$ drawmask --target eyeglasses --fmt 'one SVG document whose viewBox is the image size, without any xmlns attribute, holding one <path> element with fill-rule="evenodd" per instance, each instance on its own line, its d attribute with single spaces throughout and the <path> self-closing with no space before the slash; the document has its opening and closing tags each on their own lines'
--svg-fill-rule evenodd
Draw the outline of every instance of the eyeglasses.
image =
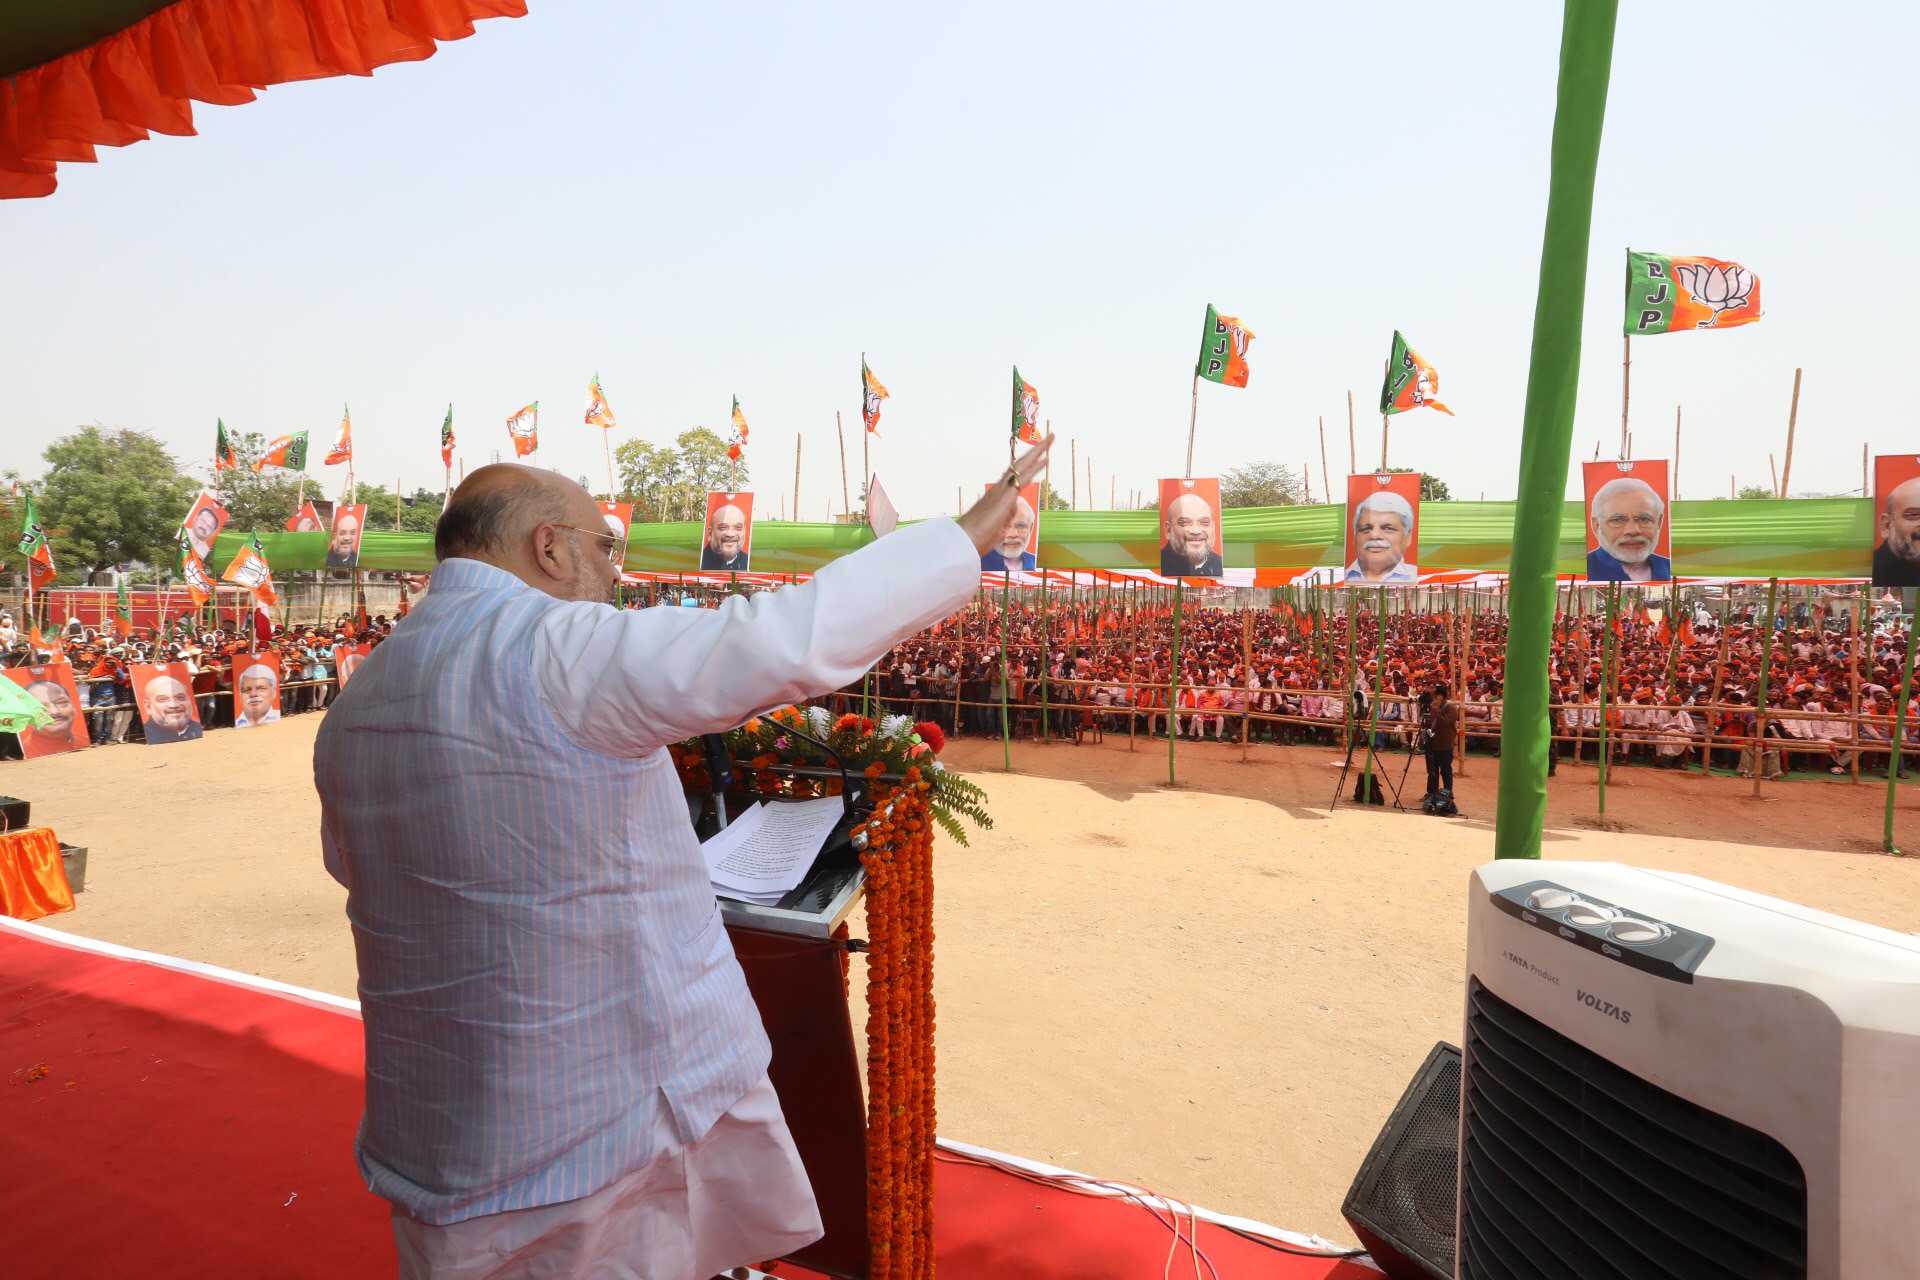
<svg viewBox="0 0 1920 1280">
<path fill-rule="evenodd" d="M 606 553 L 609 561 L 618 568 L 624 565 L 624 541 L 607 531 L 597 531 L 569 525 L 560 524 L 555 526 L 586 534 L 597 539 L 603 539 L 607 542 Z"/>
<path fill-rule="evenodd" d="M 1639 529 L 1648 530 L 1657 528 L 1660 523 L 1660 517 L 1644 514 L 1636 516 L 1612 515 L 1604 518 L 1602 524 L 1610 530 L 1621 530 L 1631 525 Z"/>
</svg>

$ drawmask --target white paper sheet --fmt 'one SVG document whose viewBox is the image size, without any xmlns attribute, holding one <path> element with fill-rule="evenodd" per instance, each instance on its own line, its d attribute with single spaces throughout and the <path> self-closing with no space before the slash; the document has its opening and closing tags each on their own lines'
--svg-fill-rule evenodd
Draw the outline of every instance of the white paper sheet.
<svg viewBox="0 0 1920 1280">
<path fill-rule="evenodd" d="M 760 804 L 740 815 L 729 826 L 704 843 L 702 849 L 709 867 L 711 884 L 717 894 L 767 906 L 793 890 L 805 876 L 845 809 L 840 797 L 827 797 L 814 800 Z"/>
</svg>

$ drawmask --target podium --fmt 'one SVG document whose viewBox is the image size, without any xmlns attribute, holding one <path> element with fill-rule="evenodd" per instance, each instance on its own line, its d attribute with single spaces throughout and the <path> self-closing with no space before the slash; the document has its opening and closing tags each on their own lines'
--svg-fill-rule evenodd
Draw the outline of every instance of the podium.
<svg viewBox="0 0 1920 1280">
<path fill-rule="evenodd" d="M 867 1219 L 866 1106 L 848 1000 L 846 940 L 835 937 L 865 895 L 866 874 L 857 860 L 822 857 L 798 888 L 771 907 L 719 897 L 723 921 L 772 1045 L 769 1075 L 819 1205 L 825 1236 L 788 1257 L 797 1264 L 843 1280 L 867 1280 L 871 1267 Z"/>
</svg>

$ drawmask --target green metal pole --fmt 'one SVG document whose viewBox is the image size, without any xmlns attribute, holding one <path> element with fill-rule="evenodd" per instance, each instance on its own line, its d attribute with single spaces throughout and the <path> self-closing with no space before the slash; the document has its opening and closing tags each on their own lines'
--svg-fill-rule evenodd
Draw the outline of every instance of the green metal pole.
<svg viewBox="0 0 1920 1280">
<path fill-rule="evenodd" d="M 1604 817 L 1609 759 L 1609 705 L 1613 695 L 1615 682 L 1612 669 L 1612 659 L 1616 644 L 1615 620 L 1617 609 L 1618 583 L 1609 585 L 1605 626 L 1602 638 L 1602 670 L 1599 717 L 1598 812 Z M 1503 722 L 1503 745 L 1505 736 L 1505 728 Z"/>
<path fill-rule="evenodd" d="M 1169 748 L 1169 785 L 1175 785 L 1177 781 L 1175 770 L 1175 751 L 1178 735 L 1177 703 L 1180 666 L 1180 644 L 1183 592 L 1183 580 L 1176 579 L 1173 603 L 1172 652 L 1169 693 L 1167 709 Z"/>
<path fill-rule="evenodd" d="M 1003 569 L 1001 668 L 1001 711 L 1003 746 L 1003 771 L 1011 772 L 1009 715 L 1008 710 L 1008 644 L 1007 635 L 1010 628 L 1009 602 L 1010 580 L 1010 570 Z"/>
<path fill-rule="evenodd" d="M 1550 183 L 1532 341 L 1510 565 L 1509 632 L 1495 835 L 1495 857 L 1539 858 L 1545 816 L 1551 626 L 1563 509 L 1577 392 L 1594 184 L 1603 126 L 1618 0 L 1566 0 L 1551 148 Z"/>
<path fill-rule="evenodd" d="M 1907 622 L 1909 637 L 1900 687 L 1888 766 L 1883 841 L 1884 851 L 1897 854 L 1901 852 L 1894 844 L 1893 834 L 1897 780 L 1900 770 L 1908 704 L 1910 698 L 1916 657 L 1916 643 L 1920 635 L 1920 607 L 1909 613 Z"/>
</svg>

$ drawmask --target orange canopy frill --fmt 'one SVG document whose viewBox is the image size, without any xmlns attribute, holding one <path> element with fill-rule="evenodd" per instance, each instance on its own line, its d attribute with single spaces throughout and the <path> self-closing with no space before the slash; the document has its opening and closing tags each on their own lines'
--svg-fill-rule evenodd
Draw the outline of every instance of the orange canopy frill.
<svg viewBox="0 0 1920 1280">
<path fill-rule="evenodd" d="M 526 0 L 180 0 L 94 43 L 0 81 L 0 198 L 43 197 L 55 191 L 57 162 L 94 161 L 96 145 L 123 146 L 154 134 L 194 135 L 191 100 L 226 106 L 247 102 L 268 85 L 351 74 L 363 76 L 388 63 L 426 59 L 443 42 L 470 36 L 477 18 L 524 16 Z"/>
</svg>

